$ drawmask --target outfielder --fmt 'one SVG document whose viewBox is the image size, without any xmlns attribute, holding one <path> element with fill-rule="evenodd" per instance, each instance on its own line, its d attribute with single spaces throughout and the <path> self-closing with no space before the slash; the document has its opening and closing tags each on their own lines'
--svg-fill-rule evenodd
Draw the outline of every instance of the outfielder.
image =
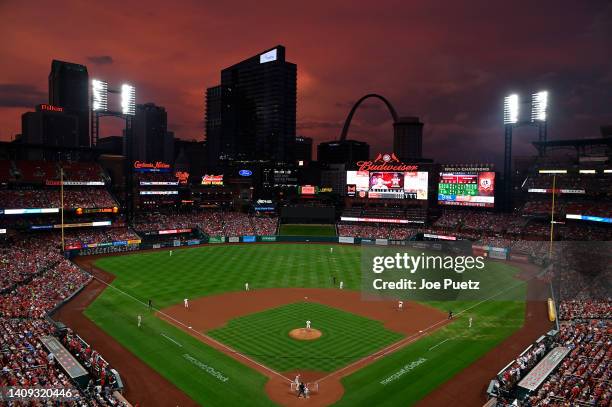
<svg viewBox="0 0 612 407">
<path fill-rule="evenodd" d="M 469 317 L 469 326 L 467 327 L 471 328 L 472 327 L 472 323 L 473 319 L 472 317 Z"/>
<path fill-rule="evenodd" d="M 306 329 L 309 329 L 307 330 L 311 329 L 311 322 L 312 321 L 308 320 L 306 322 Z"/>
<path fill-rule="evenodd" d="M 137 317 L 137 325 L 139 329 L 141 327 L 142 317 L 143 316 L 139 315 Z"/>
</svg>

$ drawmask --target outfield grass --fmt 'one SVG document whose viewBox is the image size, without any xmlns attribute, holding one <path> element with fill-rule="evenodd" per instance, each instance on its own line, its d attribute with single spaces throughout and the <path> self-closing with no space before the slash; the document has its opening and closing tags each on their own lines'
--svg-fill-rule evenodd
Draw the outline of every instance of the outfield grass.
<svg viewBox="0 0 612 407">
<path fill-rule="evenodd" d="M 295 236 L 336 236 L 336 230 L 335 225 L 330 225 L 316 224 L 312 225 L 306 224 L 281 224 L 279 233 L 280 235 Z"/>
<path fill-rule="evenodd" d="M 330 372 L 371 354 L 380 349 L 401 339 L 404 335 L 385 329 L 380 321 L 376 321 L 317 303 L 299 302 L 230 320 L 225 327 L 209 331 L 209 335 L 243 353 L 280 372 L 300 370 L 323 371 Z M 313 341 L 298 341 L 289 337 L 288 333 L 293 329 L 303 327 L 306 320 L 311 320 L 314 327 L 322 332 L 321 338 Z"/>
<path fill-rule="evenodd" d="M 360 246 L 335 246 L 332 254 L 328 245 L 286 244 L 244 245 L 216 245 L 176 250 L 171 258 L 166 251 L 146 252 L 100 259 L 95 264 L 117 276 L 113 284 L 118 290 L 106 289 L 84 313 L 125 347 L 179 387 L 200 404 L 216 406 L 235 405 L 272 405 L 264 394 L 265 376 L 220 353 L 148 312 L 145 303 L 152 298 L 155 307 L 162 308 L 181 302 L 183 298 L 194 298 L 231 291 L 241 291 L 246 280 L 254 288 L 283 287 L 332 287 L 332 275 L 345 282 L 345 289 L 358 290 L 361 284 L 360 267 Z M 468 330 L 466 319 L 461 319 L 404 349 L 381 359 L 344 379 L 346 392 L 338 405 L 404 405 L 413 403 L 477 359 L 523 325 L 524 301 L 483 303 L 469 312 L 474 319 L 474 326 Z M 499 287 L 506 287 L 517 282 L 512 277 L 516 269 L 502 263 L 494 263 L 499 269 Z M 424 359 L 419 366 L 383 386 L 380 382 L 397 372 L 409 362 Z M 457 312 L 475 304 L 474 302 L 452 303 L 430 303 L 444 311 L 452 308 Z M 223 382 L 201 367 L 203 363 L 229 379 Z M 136 328 L 137 314 L 143 314 L 144 328 Z"/>
</svg>

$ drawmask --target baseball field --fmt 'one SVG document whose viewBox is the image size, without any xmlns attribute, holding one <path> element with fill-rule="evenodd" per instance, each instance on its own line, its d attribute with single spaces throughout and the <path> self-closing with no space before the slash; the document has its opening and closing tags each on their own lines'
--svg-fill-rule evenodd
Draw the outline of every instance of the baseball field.
<svg viewBox="0 0 612 407">
<path fill-rule="evenodd" d="M 85 310 L 86 316 L 121 345 L 201 405 L 292 405 L 296 396 L 290 392 L 290 382 L 298 372 L 315 390 L 308 402 L 312 405 L 413 405 L 499 344 L 524 325 L 525 301 L 480 301 L 409 303 L 399 312 L 396 302 L 361 300 L 360 247 L 335 245 L 315 244 L 269 244 L 213 245 L 169 251 L 161 250 L 98 258 L 92 265 L 114 276 L 114 280 Z M 516 278 L 519 268 L 500 262 L 492 262 L 487 265 L 501 288 L 512 286 L 524 294 L 527 286 Z M 312 327 L 322 333 L 319 339 L 302 342 L 289 336 L 291 330 L 304 327 L 306 319 L 312 321 Z M 456 316 L 451 322 L 445 316 L 452 309 Z M 184 299 L 188 299 L 189 307 L 185 308 Z M 138 315 L 143 318 L 138 327 Z M 469 317 L 474 321 L 468 328 Z"/>
</svg>

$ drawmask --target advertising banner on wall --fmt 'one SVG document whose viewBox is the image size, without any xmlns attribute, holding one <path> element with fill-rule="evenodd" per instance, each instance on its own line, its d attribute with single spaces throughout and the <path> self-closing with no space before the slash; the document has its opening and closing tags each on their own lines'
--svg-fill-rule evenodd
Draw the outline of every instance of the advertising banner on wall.
<svg viewBox="0 0 612 407">
<path fill-rule="evenodd" d="M 355 240 L 354 237 L 348 237 L 340 236 L 338 240 L 340 244 L 341 243 L 354 244 Z"/>
<path fill-rule="evenodd" d="M 386 239 L 376 239 L 375 244 L 378 245 L 388 245 L 388 240 Z"/>
<path fill-rule="evenodd" d="M 261 241 L 264 242 L 276 242 L 278 237 L 270 235 L 272 236 L 261 236 Z"/>
<path fill-rule="evenodd" d="M 225 237 L 223 236 L 210 236 L 209 239 L 209 243 L 224 243 L 225 241 Z"/>
<path fill-rule="evenodd" d="M 233 237 L 229 237 L 228 240 L 231 243 L 235 243 L 240 242 L 240 238 L 236 236 L 231 236 Z"/>
<path fill-rule="evenodd" d="M 507 250 L 508 249 L 504 248 L 491 247 L 489 251 L 489 257 L 494 259 L 498 259 L 505 260 L 507 259 Z"/>
<path fill-rule="evenodd" d="M 243 242 L 248 243 L 252 242 L 256 242 L 256 236 L 243 236 L 242 239 Z"/>
</svg>

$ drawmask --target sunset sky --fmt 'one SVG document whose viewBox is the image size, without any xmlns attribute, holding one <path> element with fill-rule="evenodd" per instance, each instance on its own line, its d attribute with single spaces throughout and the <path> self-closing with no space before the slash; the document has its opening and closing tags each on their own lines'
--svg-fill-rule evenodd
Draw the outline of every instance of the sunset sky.
<svg viewBox="0 0 612 407">
<path fill-rule="evenodd" d="M 39 103 L 47 102 L 47 79 L 52 58 L 86 64 L 91 77 L 102 78 L 111 83 L 132 82 L 137 88 L 137 103 L 154 102 L 168 109 L 169 129 L 182 139 L 204 139 L 204 88 L 218 84 L 221 69 L 280 43 L 287 48 L 287 59 L 298 65 L 298 135 L 313 137 L 316 143 L 337 138 L 352 103 L 366 93 L 375 92 L 388 98 L 401 116 L 419 116 L 425 124 L 424 155 L 445 162 L 501 162 L 503 151 L 502 101 L 505 94 L 517 92 L 527 99 L 532 91 L 546 89 L 550 91 L 549 139 L 599 137 L 599 125 L 612 123 L 612 2 L 608 0 L 523 0 L 509 1 L 475 0 L 456 2 L 436 0 L 322 1 L 96 1 L 70 0 L 44 1 L 0 0 L 0 140 L 9 140 L 20 131 L 20 114 Z M 348 138 L 370 142 L 372 153 L 389 150 L 393 141 L 390 115 L 378 100 L 366 102 L 356 115 Z M 532 153 L 533 131 L 515 132 L 515 153 L 520 155 Z M 106 122 L 101 136 L 119 134 L 116 126 Z"/>
</svg>

